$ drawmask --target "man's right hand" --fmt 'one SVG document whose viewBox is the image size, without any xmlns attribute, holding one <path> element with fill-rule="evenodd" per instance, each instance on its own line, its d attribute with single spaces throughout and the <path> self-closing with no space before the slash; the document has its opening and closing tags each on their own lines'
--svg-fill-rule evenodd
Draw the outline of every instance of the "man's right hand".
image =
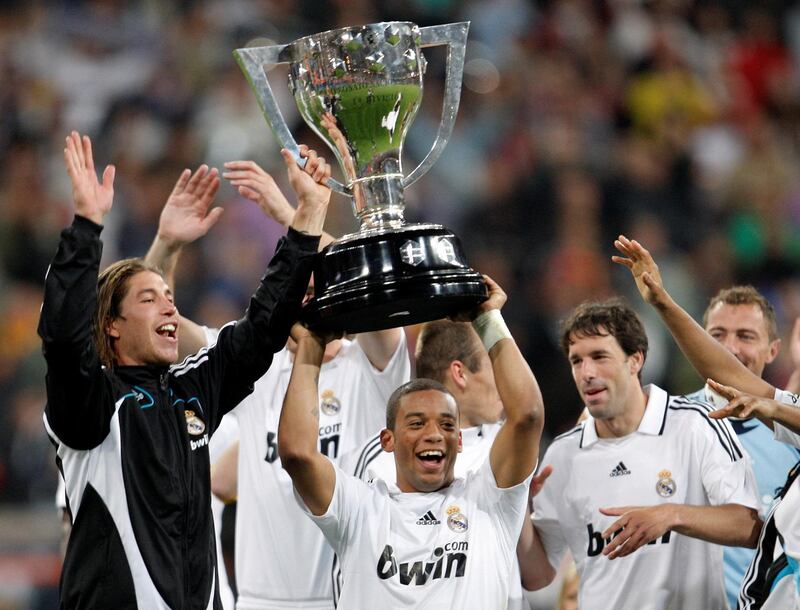
<svg viewBox="0 0 800 610">
<path fill-rule="evenodd" d="M 331 168 L 322 157 L 317 156 L 316 152 L 304 145 L 300 145 L 300 156 L 306 160 L 305 166 L 301 169 L 292 154 L 287 149 L 282 149 L 281 154 L 286 165 L 290 184 L 298 197 L 298 206 L 293 218 L 291 225 L 295 230 L 312 235 L 321 235 L 332 190 L 326 185 L 331 173 Z"/>
<path fill-rule="evenodd" d="M 533 476 L 529 488 L 529 501 L 532 501 L 544 487 L 546 481 L 552 473 L 553 469 L 552 465 L 547 465 L 541 469 L 539 473 Z"/>
<path fill-rule="evenodd" d="M 291 338 L 298 344 L 303 340 L 312 340 L 323 348 L 329 343 L 342 337 L 342 333 L 331 331 L 320 333 L 311 330 L 301 322 L 295 322 L 290 331 Z"/>
<path fill-rule="evenodd" d="M 216 207 L 208 211 L 221 184 L 216 167 L 210 170 L 204 163 L 193 174 L 188 168 L 182 172 L 160 215 L 157 238 L 170 249 L 177 249 L 205 235 L 223 214 L 223 208 Z"/>
<path fill-rule="evenodd" d="M 456 312 L 450 316 L 451 321 L 460 322 L 471 322 L 481 314 L 494 309 L 501 311 L 507 300 L 507 295 L 501 287 L 492 278 L 483 273 L 482 277 L 487 287 L 488 294 L 488 298 L 477 306 L 466 310 Z"/>
<path fill-rule="evenodd" d="M 285 227 L 289 226 L 293 218 L 295 210 L 281 191 L 272 176 L 253 161 L 226 161 L 223 177 L 236 187 L 240 195 L 257 203 L 266 215 Z"/>
<path fill-rule="evenodd" d="M 612 261 L 628 268 L 632 274 L 642 298 L 651 305 L 658 308 L 665 306 L 671 299 L 664 288 L 658 267 L 647 249 L 635 240 L 630 240 L 621 234 L 614 243 L 615 248 L 624 256 L 612 256 Z"/>
<path fill-rule="evenodd" d="M 63 154 L 67 171 L 71 180 L 73 196 L 76 208 L 75 213 L 101 225 L 104 218 L 111 208 L 113 203 L 113 185 L 115 174 L 115 167 L 111 165 L 106 166 L 102 178 L 102 183 L 98 181 L 93 159 L 91 141 L 89 137 L 85 135 L 81 137 L 75 130 L 66 139 L 66 147 Z"/>
</svg>

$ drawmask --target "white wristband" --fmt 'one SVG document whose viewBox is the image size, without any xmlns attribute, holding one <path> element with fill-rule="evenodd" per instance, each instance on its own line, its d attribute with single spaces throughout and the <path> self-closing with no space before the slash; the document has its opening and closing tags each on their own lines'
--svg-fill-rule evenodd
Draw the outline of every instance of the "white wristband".
<svg viewBox="0 0 800 610">
<path fill-rule="evenodd" d="M 784 404 L 797 407 L 800 406 L 800 397 L 796 394 L 786 391 L 787 390 L 775 389 L 774 400 Z"/>
<path fill-rule="evenodd" d="M 488 352 L 498 341 L 512 337 L 499 309 L 493 309 L 482 313 L 472 321 L 472 325 L 482 342 Z"/>
</svg>

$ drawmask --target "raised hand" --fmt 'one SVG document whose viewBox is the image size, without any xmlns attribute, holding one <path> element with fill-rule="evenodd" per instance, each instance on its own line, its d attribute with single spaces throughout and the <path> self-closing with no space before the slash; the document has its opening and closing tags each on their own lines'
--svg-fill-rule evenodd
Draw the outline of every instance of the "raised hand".
<svg viewBox="0 0 800 610">
<path fill-rule="evenodd" d="M 492 278 L 485 274 L 481 275 L 487 286 L 488 292 L 488 299 L 480 304 L 476 307 L 465 311 L 457 312 L 449 317 L 454 321 L 467 322 L 471 321 L 484 312 L 494 309 L 501 310 L 507 300 L 507 295 L 501 287 Z"/>
<path fill-rule="evenodd" d="M 710 388 L 728 401 L 725 406 L 709 413 L 709 417 L 716 419 L 722 419 L 728 417 L 746 418 L 755 417 L 772 420 L 780 404 L 773 400 L 744 393 L 730 386 L 721 384 L 709 378 L 707 382 Z"/>
<path fill-rule="evenodd" d="M 297 195 L 299 201 L 328 203 L 332 191 L 326 184 L 331 175 L 331 166 L 312 149 L 305 145 L 299 145 L 300 157 L 307 159 L 305 166 L 301 169 L 288 150 L 282 148 L 281 153 L 287 166 L 290 184 Z"/>
<path fill-rule="evenodd" d="M 300 168 L 291 153 L 285 149 L 280 150 L 286 165 L 290 183 L 298 198 L 298 206 L 292 221 L 292 226 L 299 231 L 317 235 L 321 234 L 328 205 L 330 199 L 331 191 L 327 184 L 331 174 L 331 168 L 322 157 L 318 156 L 316 152 L 304 145 L 300 145 L 300 156 L 306 159 L 305 167 Z"/>
<path fill-rule="evenodd" d="M 224 208 L 218 207 L 209 210 L 219 188 L 220 180 L 216 168 L 210 169 L 204 163 L 193 173 L 188 169 L 184 170 L 179 177 L 160 215 L 158 231 L 158 236 L 167 246 L 175 248 L 190 243 L 206 234 L 222 215 Z"/>
<path fill-rule="evenodd" d="M 664 288 L 658 267 L 647 249 L 635 240 L 630 240 L 622 234 L 614 243 L 615 248 L 624 256 L 612 255 L 612 261 L 628 268 L 632 274 L 642 298 L 648 303 L 657 307 L 668 302 L 669 296 Z"/>
<path fill-rule="evenodd" d="M 106 166 L 102 176 L 102 182 L 98 181 L 93 159 L 91 141 L 89 137 L 85 135 L 81 137 L 77 131 L 72 131 L 66 139 L 66 146 L 63 153 L 66 167 L 72 186 L 73 199 L 76 207 L 76 214 L 84 217 L 98 224 L 102 224 L 103 219 L 110 210 L 113 202 L 113 185 L 115 173 L 115 167 L 111 165 Z"/>
<path fill-rule="evenodd" d="M 303 340 L 309 339 L 323 347 L 329 343 L 342 337 L 342 332 L 331 331 L 321 332 L 317 332 L 310 329 L 301 322 L 295 322 L 290 331 L 290 338 L 299 344 Z"/>
<path fill-rule="evenodd" d="M 222 176 L 236 187 L 240 195 L 257 203 L 267 216 L 286 227 L 291 223 L 295 210 L 278 187 L 273 177 L 253 161 L 232 161 L 225 163 L 225 171 Z"/>
</svg>

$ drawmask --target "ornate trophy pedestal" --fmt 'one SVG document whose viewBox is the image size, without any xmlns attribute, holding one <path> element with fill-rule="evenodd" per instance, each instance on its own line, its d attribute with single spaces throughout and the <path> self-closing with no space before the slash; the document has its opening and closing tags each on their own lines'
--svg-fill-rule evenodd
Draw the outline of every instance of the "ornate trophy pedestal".
<svg viewBox="0 0 800 610">
<path fill-rule="evenodd" d="M 355 333 L 378 330 L 419 323 L 442 318 L 477 305 L 487 298 L 486 287 L 481 276 L 468 266 L 459 240 L 453 233 L 440 225 L 424 224 L 409 224 L 399 230 L 362 232 L 337 240 L 320 253 L 315 268 L 315 296 L 304 308 L 303 317 L 311 328 L 318 331 L 333 330 Z"/>
</svg>

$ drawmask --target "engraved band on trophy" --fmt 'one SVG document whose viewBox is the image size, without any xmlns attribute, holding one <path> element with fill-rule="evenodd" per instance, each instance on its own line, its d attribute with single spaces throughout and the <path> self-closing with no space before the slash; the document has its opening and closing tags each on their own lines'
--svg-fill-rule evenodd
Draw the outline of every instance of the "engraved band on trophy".
<svg viewBox="0 0 800 610">
<path fill-rule="evenodd" d="M 440 155 L 451 135 L 459 103 L 468 22 L 420 28 L 411 22 L 385 22 L 334 30 L 302 38 L 290 44 L 238 49 L 233 53 L 255 92 L 264 115 L 282 146 L 294 154 L 301 166 L 305 162 L 275 100 L 264 70 L 280 63 L 290 63 L 289 84 L 302 118 L 332 149 L 341 166 L 347 185 L 331 179 L 328 184 L 333 190 L 351 198 L 360 229 L 335 241 L 320 253 L 315 264 L 315 297 L 305 306 L 303 316 L 313 328 L 356 333 L 436 320 L 486 300 L 486 287 L 481 276 L 468 266 L 459 239 L 442 225 L 404 222 L 404 190 L 426 173 Z M 415 170 L 404 177 L 401 162 L 403 140 L 421 102 L 426 63 L 420 49 L 440 45 L 448 45 L 443 115 L 431 150 Z"/>
</svg>

